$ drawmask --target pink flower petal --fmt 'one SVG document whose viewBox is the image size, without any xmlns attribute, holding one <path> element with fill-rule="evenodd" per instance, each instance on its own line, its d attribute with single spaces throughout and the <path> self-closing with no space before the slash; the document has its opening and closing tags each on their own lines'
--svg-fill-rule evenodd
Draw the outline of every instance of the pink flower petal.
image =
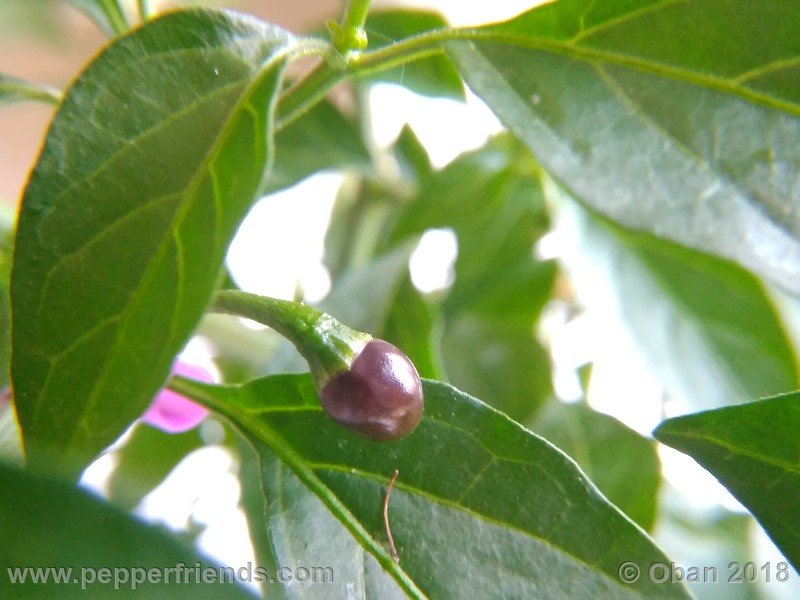
<svg viewBox="0 0 800 600">
<path fill-rule="evenodd" d="M 156 395 L 153 402 L 142 417 L 143 422 L 169 433 L 180 433 L 190 430 L 198 425 L 208 415 L 208 410 L 189 399 L 183 396 L 165 388 Z M 172 373 L 207 383 L 214 382 L 211 374 L 201 367 L 178 361 L 173 366 Z"/>
</svg>

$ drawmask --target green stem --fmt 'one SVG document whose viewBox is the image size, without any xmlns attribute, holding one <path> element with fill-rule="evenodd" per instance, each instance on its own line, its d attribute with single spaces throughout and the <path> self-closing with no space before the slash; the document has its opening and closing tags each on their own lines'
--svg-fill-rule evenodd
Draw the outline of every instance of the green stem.
<svg viewBox="0 0 800 600">
<path fill-rule="evenodd" d="M 776 99 L 758 91 L 743 87 L 735 81 L 712 75 L 705 75 L 664 64 L 656 64 L 643 58 L 576 44 L 546 37 L 528 36 L 489 29 L 459 29 L 444 28 L 426 32 L 364 54 L 356 61 L 341 61 L 339 65 L 330 62 L 320 66 L 297 85 L 288 90 L 280 100 L 277 125 L 279 130 L 296 119 L 323 97 L 328 90 L 348 76 L 358 76 L 383 70 L 444 51 L 441 44 L 452 41 L 483 41 L 513 45 L 531 50 L 538 50 L 590 62 L 603 62 L 669 78 L 717 91 L 734 95 L 759 105 L 786 112 L 793 115 L 800 113 L 795 105 Z"/>
<path fill-rule="evenodd" d="M 367 46 L 367 35 L 364 28 L 370 5 L 370 0 L 347 0 L 344 13 L 340 23 L 332 22 L 328 23 L 332 43 L 342 55 L 359 52 Z"/>
<path fill-rule="evenodd" d="M 354 29 L 363 29 L 369 10 L 371 4 L 370 0 L 348 0 L 346 4 L 345 11 L 341 23 L 343 27 Z"/>
<path fill-rule="evenodd" d="M 289 89 L 280 100 L 276 125 L 278 131 L 290 124 L 325 96 L 330 89 L 349 76 L 362 76 L 372 73 L 390 69 L 398 65 L 434 55 L 444 52 L 440 44 L 447 41 L 470 39 L 477 37 L 475 30 L 463 29 L 440 29 L 417 35 L 362 55 L 357 62 L 324 62 L 303 79 Z"/>
<path fill-rule="evenodd" d="M 275 299 L 233 290 L 225 290 L 217 293 L 212 310 L 245 317 L 267 325 L 292 342 L 308 363 L 312 374 L 319 389 L 335 374 L 348 370 L 353 361 L 371 336 L 345 326 L 327 314 L 301 303 Z"/>
</svg>

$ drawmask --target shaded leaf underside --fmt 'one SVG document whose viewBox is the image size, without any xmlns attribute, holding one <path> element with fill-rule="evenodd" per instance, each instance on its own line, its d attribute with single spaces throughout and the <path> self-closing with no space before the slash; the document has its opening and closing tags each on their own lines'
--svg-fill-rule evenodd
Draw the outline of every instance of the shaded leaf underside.
<svg viewBox="0 0 800 600">
<path fill-rule="evenodd" d="M 729 407 L 670 419 L 661 424 L 653 433 L 658 440 L 688 454 L 720 480 L 756 517 L 796 569 L 800 566 L 800 507 L 797 502 L 800 491 L 800 442 L 797 433 L 800 428 L 800 394 L 792 393 L 735 407 Z"/>
</svg>

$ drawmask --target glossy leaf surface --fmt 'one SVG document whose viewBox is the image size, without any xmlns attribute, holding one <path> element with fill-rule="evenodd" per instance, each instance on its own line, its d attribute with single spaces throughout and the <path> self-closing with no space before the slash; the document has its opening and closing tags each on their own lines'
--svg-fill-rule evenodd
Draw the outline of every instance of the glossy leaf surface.
<svg viewBox="0 0 800 600">
<path fill-rule="evenodd" d="M 282 61 L 273 58 L 291 42 L 284 32 L 248 18 L 217 12 L 188 11 L 169 14 L 118 40 L 99 56 L 66 94 L 26 190 L 19 219 L 12 276 L 13 354 L 12 373 L 19 416 L 30 461 L 40 468 L 53 468 L 61 461 L 72 474 L 123 431 L 145 408 L 167 375 L 171 363 L 207 306 L 229 241 L 259 187 L 270 157 L 271 109 L 279 84 Z M 52 464 L 46 457 L 51 450 L 57 454 Z"/>
</svg>

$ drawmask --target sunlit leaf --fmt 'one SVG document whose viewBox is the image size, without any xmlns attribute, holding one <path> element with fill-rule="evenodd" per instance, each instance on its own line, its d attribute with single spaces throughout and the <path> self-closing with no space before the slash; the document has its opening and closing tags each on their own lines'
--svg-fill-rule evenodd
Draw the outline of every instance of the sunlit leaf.
<svg viewBox="0 0 800 600">
<path fill-rule="evenodd" d="M 171 363 L 207 306 L 229 241 L 258 189 L 270 156 L 271 110 L 280 82 L 282 60 L 273 58 L 291 42 L 286 33 L 254 20 L 230 14 L 197 10 L 167 14 L 114 43 L 91 64 L 68 92 L 50 130 L 42 153 L 26 189 L 19 219 L 12 276 L 12 313 L 14 329 L 12 370 L 17 406 L 29 460 L 38 468 L 60 468 L 73 475 L 144 410 L 167 375 Z"/>
</svg>

